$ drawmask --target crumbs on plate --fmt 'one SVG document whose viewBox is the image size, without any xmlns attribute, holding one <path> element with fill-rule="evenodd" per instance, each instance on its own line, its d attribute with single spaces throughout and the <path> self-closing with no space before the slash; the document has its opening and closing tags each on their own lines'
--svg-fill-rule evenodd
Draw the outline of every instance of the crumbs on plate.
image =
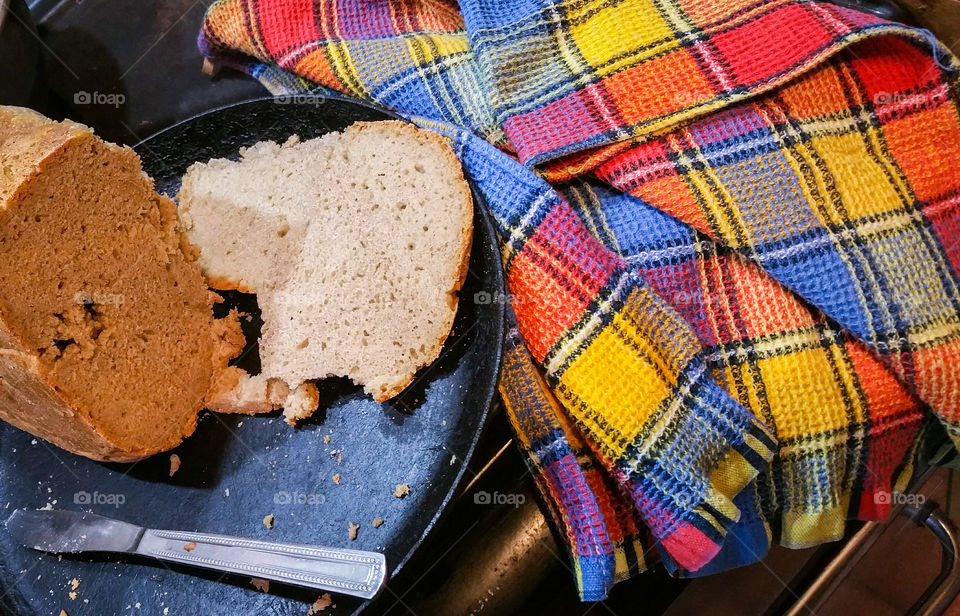
<svg viewBox="0 0 960 616">
<path fill-rule="evenodd" d="M 270 581 L 259 578 L 251 578 L 250 582 L 253 587 L 258 590 L 265 593 L 269 592 Z"/>
<path fill-rule="evenodd" d="M 181 464 L 181 458 L 176 454 L 170 454 L 170 460 L 169 477 L 173 477 L 177 472 L 180 468 Z"/>
<path fill-rule="evenodd" d="M 332 605 L 331 595 L 329 593 L 325 593 L 319 597 L 309 609 L 306 616 L 313 616 L 325 610 Z"/>
</svg>

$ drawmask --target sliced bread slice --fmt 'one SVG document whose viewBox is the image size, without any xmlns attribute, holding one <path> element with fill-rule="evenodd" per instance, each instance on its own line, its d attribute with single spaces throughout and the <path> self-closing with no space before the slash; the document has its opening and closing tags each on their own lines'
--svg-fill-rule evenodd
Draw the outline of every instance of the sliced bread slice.
<svg viewBox="0 0 960 616">
<path fill-rule="evenodd" d="M 356 123 L 344 131 L 301 142 L 294 137 L 282 145 L 265 141 L 241 152 L 239 161 L 220 159 L 192 166 L 185 175 L 178 198 L 182 223 L 188 237 L 200 250 L 198 261 L 215 288 L 256 292 L 264 323 L 260 343 L 262 378 L 282 380 L 293 391 L 303 382 L 330 376 L 348 376 L 380 402 L 393 397 L 412 381 L 417 370 L 436 359 L 451 329 L 457 307 L 457 295 L 467 271 L 473 216 L 471 195 L 454 152 L 442 137 L 402 121 Z"/>
<path fill-rule="evenodd" d="M 0 106 L 0 418 L 72 452 L 98 460 L 131 461 L 174 447 L 194 431 L 199 413 L 229 360 L 242 350 L 242 335 L 236 313 L 220 321 L 213 319 L 214 293 L 210 292 L 200 270 L 182 251 L 174 203 L 155 192 L 134 151 L 99 140 L 89 128 L 72 122 L 55 122 L 27 109 Z"/>
</svg>

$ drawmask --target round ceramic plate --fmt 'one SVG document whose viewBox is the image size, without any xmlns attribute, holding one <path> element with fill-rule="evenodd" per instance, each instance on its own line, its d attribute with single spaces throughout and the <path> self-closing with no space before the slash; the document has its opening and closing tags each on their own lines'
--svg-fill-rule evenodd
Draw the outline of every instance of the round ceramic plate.
<svg viewBox="0 0 960 616">
<path fill-rule="evenodd" d="M 0 433 L 0 518 L 17 508 L 53 508 L 89 511 L 153 528 L 178 529 L 383 552 L 392 571 L 397 572 L 425 538 L 457 488 L 482 428 L 495 390 L 503 331 L 504 305 L 485 299 L 499 296 L 503 278 L 493 229 L 477 191 L 472 256 L 454 327 L 438 360 L 418 373 L 414 382 L 395 399 L 379 405 L 346 379 L 327 379 L 321 383 L 321 407 L 314 417 L 291 429 L 277 414 L 254 417 L 202 414 L 196 433 L 175 450 L 183 464 L 170 478 L 168 454 L 161 454 L 135 464 L 105 464 L 72 455 L 3 423 Z M 110 555 L 52 556 L 21 547 L 0 531 L 0 609 L 19 616 L 58 616 L 63 609 L 71 616 L 155 615 L 172 616 L 253 614 L 302 616 L 321 593 L 275 584 L 262 593 L 247 579 Z M 287 98 L 248 102 L 206 113 L 159 133 L 135 147 L 159 191 L 175 196 L 182 173 L 191 163 L 217 157 L 235 158 L 239 148 L 264 140 L 283 141 L 294 134 L 306 139 L 344 128 L 355 121 L 389 118 L 385 112 L 344 98 Z M 324 614 L 352 614 L 365 606 L 361 601 L 338 595 Z M 230 293 L 220 311 L 236 305 L 256 313 L 255 298 Z M 246 325 L 249 340 L 255 340 L 260 321 L 256 318 Z M 409 484 L 410 494 L 401 500 L 392 494 L 399 484 Z M 348 523 L 360 525 L 356 541 L 348 539 Z M 248 353 L 245 367 L 257 370 L 256 353 Z M 262 519 L 273 514 L 275 526 L 269 531 Z M 374 517 L 385 521 L 378 529 L 373 526 Z"/>
</svg>

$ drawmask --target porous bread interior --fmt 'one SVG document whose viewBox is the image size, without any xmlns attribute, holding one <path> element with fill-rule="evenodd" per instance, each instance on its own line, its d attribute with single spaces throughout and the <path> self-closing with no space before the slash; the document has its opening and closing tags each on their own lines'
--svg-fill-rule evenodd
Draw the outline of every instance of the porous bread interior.
<svg viewBox="0 0 960 616">
<path fill-rule="evenodd" d="M 175 231 L 176 218 L 174 202 L 155 193 L 134 152 L 97 140 L 90 132 L 69 140 L 55 157 L 19 189 L 10 206 L 0 213 L 0 294 L 3 320 L 27 348 L 39 352 L 38 369 L 60 396 L 110 443 L 134 456 L 172 448 L 193 431 L 214 369 L 214 339 L 211 334 L 213 298 L 197 265 L 184 260 Z"/>
<path fill-rule="evenodd" d="M 256 292 L 264 321 L 260 346 L 262 375 L 284 379 L 293 390 L 303 381 L 337 375 L 350 377 L 380 401 L 397 394 L 413 377 L 417 369 L 435 360 L 452 326 L 472 235 L 472 201 L 458 161 L 449 146 L 436 135 L 401 122 L 357 123 L 345 130 L 301 143 L 294 138 L 282 145 L 264 141 L 244 151 L 238 163 L 221 159 L 191 166 L 184 178 L 179 198 L 181 218 L 190 240 L 200 248 L 199 262 L 214 286 Z"/>
</svg>

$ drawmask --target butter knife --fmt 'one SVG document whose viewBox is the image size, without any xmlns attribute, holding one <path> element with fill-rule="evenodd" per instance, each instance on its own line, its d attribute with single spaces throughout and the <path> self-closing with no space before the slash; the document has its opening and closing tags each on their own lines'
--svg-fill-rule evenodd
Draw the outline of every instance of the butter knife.
<svg viewBox="0 0 960 616">
<path fill-rule="evenodd" d="M 109 552 L 141 555 L 165 561 L 370 599 L 378 594 L 387 579 L 386 559 L 381 553 L 264 541 L 203 533 L 150 529 L 90 513 L 56 510 L 35 510 L 17 509 L 5 522 L 6 529 L 17 542 L 36 550 L 54 553 Z"/>
</svg>

